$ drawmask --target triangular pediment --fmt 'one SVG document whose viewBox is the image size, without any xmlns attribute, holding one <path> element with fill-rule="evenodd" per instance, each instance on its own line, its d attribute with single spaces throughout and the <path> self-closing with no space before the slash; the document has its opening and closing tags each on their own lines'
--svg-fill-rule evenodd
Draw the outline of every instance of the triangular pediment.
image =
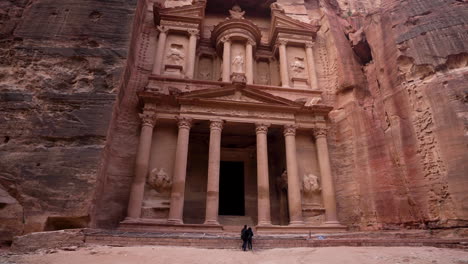
<svg viewBox="0 0 468 264">
<path fill-rule="evenodd" d="M 229 88 L 222 88 L 220 89 L 207 89 L 189 92 L 180 94 L 178 98 L 181 101 L 199 101 L 208 102 L 248 104 L 262 106 L 260 105 L 269 106 L 273 106 L 294 107 L 301 106 L 295 102 L 282 97 L 275 96 L 269 93 L 265 92 L 255 89 L 247 88 L 243 89 Z"/>
</svg>

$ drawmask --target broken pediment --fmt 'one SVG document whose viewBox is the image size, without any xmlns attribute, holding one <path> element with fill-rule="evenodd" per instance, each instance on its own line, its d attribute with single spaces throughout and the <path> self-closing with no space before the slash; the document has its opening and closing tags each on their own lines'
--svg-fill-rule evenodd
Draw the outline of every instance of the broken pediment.
<svg viewBox="0 0 468 264">
<path fill-rule="evenodd" d="M 190 5 L 176 6 L 175 7 L 161 8 L 159 5 L 155 4 L 153 9 L 155 25 L 159 25 L 162 19 L 163 20 L 181 22 L 200 22 L 204 18 L 205 12 L 205 8 L 206 2 L 197 2 Z"/>
<path fill-rule="evenodd" d="M 272 31 L 270 37 L 271 35 L 271 40 L 275 40 L 279 33 L 290 33 L 307 36 L 311 36 L 315 38 L 315 36 L 320 27 L 317 23 L 306 23 L 292 18 L 278 11 L 276 11 L 272 13 L 271 27 Z"/>
</svg>

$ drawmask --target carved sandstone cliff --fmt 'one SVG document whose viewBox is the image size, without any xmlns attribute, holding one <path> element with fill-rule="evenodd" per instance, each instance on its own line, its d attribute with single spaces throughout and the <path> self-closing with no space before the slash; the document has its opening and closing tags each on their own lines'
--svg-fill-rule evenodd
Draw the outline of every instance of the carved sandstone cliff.
<svg viewBox="0 0 468 264">
<path fill-rule="evenodd" d="M 337 87 L 343 89 L 337 93 L 335 112 L 331 115 L 334 125 L 333 154 L 335 177 L 337 182 L 339 211 L 344 222 L 364 229 L 387 228 L 396 228 L 406 225 L 417 227 L 431 227 L 466 226 L 468 218 L 466 187 L 468 183 L 466 164 L 468 158 L 466 154 L 467 108 L 466 88 L 468 59 L 466 37 L 467 8 L 465 3 L 458 1 L 388 1 L 384 4 L 353 14 L 324 3 L 327 11 L 326 19 L 336 26 L 341 19 L 341 31 L 347 33 L 351 44 L 367 42 L 372 54 L 367 54 L 367 64 L 360 67 L 363 73 L 357 74 L 355 63 L 348 63 L 350 48 L 344 44 L 342 32 L 333 35 L 338 52 L 346 59 L 337 60 L 338 68 L 354 69 L 355 76 L 365 77 L 365 82 L 357 82 L 349 89 L 342 85 Z M 362 62 L 363 57 L 355 49 L 354 62 Z"/>
<path fill-rule="evenodd" d="M 51 1 L 7 0 L 0 3 L 0 206 L 0 240 L 11 240 L 11 236 L 36 231 L 87 226 L 90 218 L 89 211 L 96 184 L 96 177 L 119 82 L 127 56 L 131 28 L 136 4 L 135 0 L 97 1 Z"/>
</svg>

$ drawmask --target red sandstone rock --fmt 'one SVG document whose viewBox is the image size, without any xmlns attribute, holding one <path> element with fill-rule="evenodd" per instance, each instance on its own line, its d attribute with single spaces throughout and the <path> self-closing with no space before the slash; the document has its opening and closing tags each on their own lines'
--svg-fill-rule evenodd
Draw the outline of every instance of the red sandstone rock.
<svg viewBox="0 0 468 264">
<path fill-rule="evenodd" d="M 0 208 L 1 236 L 10 237 L 23 233 L 48 229 L 87 226 L 89 221 L 98 227 L 114 227 L 125 215 L 134 166 L 139 131 L 137 91 L 141 91 L 147 83 L 154 55 L 147 49 L 155 39 L 149 1 L 138 2 L 121 0 L 103 4 L 99 1 L 88 1 L 86 5 L 79 1 L 26 1 L 5 1 L 0 4 L 0 167 L 0 184 L 7 193 Z M 466 147 L 468 49 L 465 35 L 467 22 L 466 4 L 460 1 L 417 0 L 411 1 L 339 1 L 305 1 L 306 13 L 320 17 L 321 28 L 318 34 L 316 51 L 319 86 L 325 91 L 324 100 L 336 106 L 331 115 L 333 137 L 329 138 L 340 220 L 349 226 L 364 229 L 402 228 L 405 224 L 416 228 L 466 226 L 468 219 L 468 179 Z M 304 17 L 304 6 L 288 6 L 286 14 Z M 261 1 L 249 1 L 250 8 L 267 6 Z M 364 34 L 372 56 L 371 60 L 363 38 Z M 279 1 L 286 5 L 290 1 Z M 120 86 L 117 100 L 115 95 Z"/>
</svg>

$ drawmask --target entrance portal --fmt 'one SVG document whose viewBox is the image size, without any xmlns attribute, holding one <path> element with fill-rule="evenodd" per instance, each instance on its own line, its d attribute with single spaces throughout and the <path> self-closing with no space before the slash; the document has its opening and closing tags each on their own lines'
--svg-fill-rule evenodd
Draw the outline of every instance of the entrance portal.
<svg viewBox="0 0 468 264">
<path fill-rule="evenodd" d="M 245 214 L 244 175 L 244 162 L 221 161 L 220 166 L 220 173 L 219 196 L 219 215 L 227 215 L 244 216 Z"/>
</svg>

